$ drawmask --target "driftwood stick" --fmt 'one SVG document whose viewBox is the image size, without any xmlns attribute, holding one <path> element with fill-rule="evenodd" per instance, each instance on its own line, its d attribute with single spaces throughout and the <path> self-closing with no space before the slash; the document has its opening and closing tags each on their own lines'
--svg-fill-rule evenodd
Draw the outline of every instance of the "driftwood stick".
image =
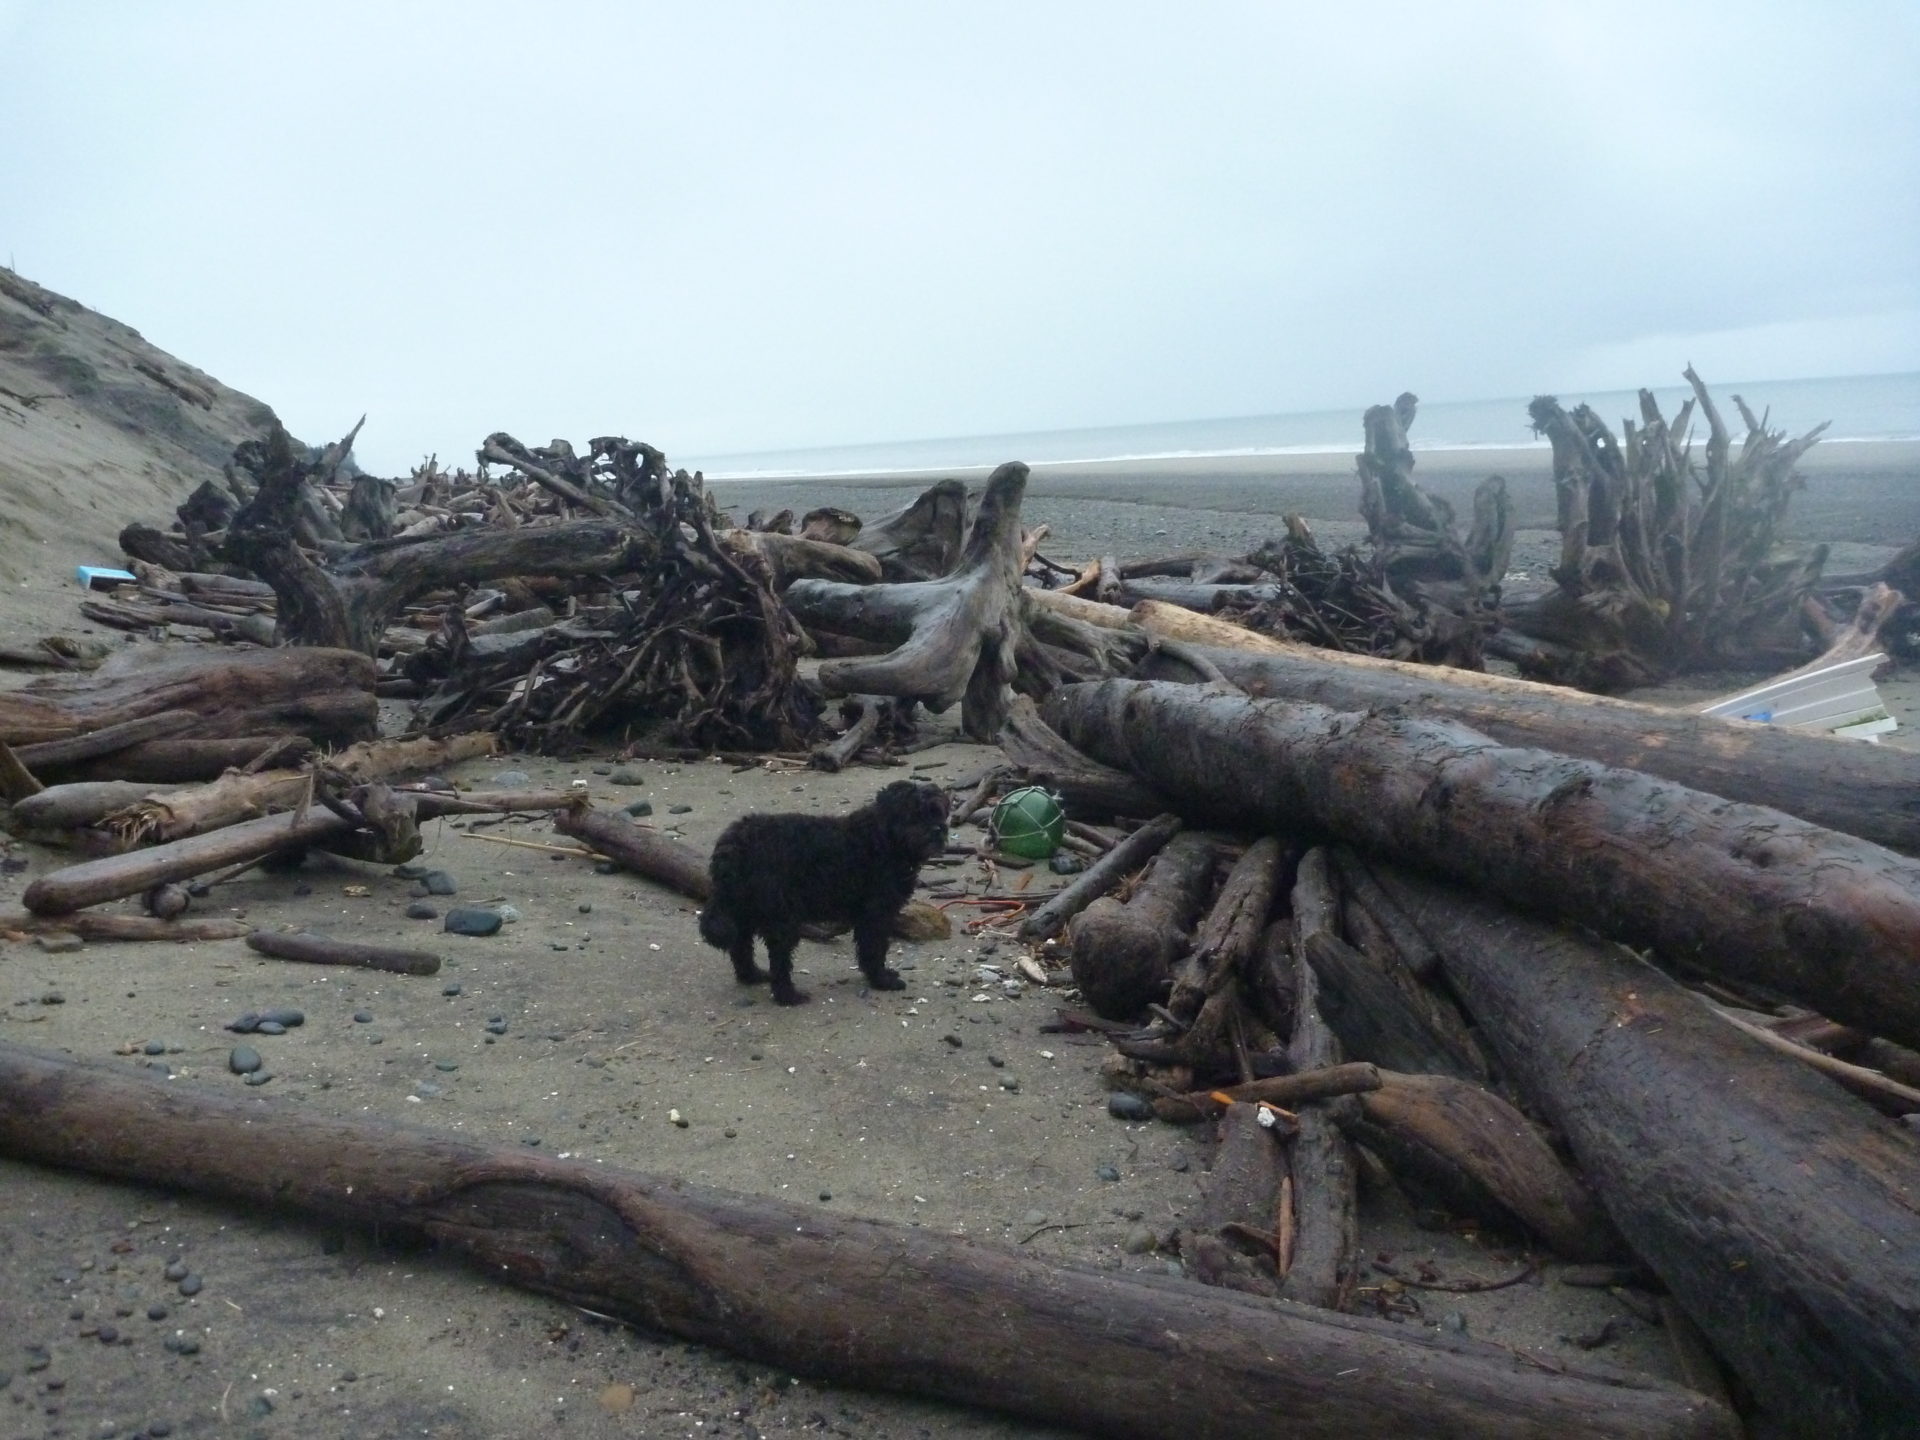
<svg viewBox="0 0 1920 1440">
<path fill-rule="evenodd" d="M 1052 938 L 1075 916 L 1114 887 L 1121 879 L 1146 863 L 1181 829 L 1182 821 L 1174 814 L 1162 814 L 1133 832 L 1022 922 L 1019 933 L 1023 940 L 1040 941 Z"/>
<path fill-rule="evenodd" d="M 441 966 L 441 957 L 427 952 L 341 941 L 312 934 L 284 934 L 254 929 L 247 937 L 248 946 L 256 952 L 278 958 L 309 963 L 360 967 L 398 974 L 425 976 L 437 973 Z"/>
<path fill-rule="evenodd" d="M 1281 1288 L 1282 1297 L 1335 1309 L 1343 1309 L 1355 1279 L 1354 1257 L 1358 1247 L 1358 1161 L 1340 1126 L 1340 1111 L 1355 1109 L 1356 1101 L 1335 1099 L 1335 1104 L 1302 1105 L 1288 1156 L 1295 1215 L 1294 1252 Z M 1296 945 L 1287 922 L 1276 922 L 1267 936 L 1265 961 L 1270 972 L 1291 965 L 1292 1021 L 1287 1053 L 1299 1076 L 1343 1070 L 1341 1043 L 1319 1013 L 1317 976 Z M 1319 847 L 1305 856 L 1296 871 L 1293 908 L 1311 910 L 1318 886 L 1323 920 L 1328 923 L 1326 851 Z"/>
<path fill-rule="evenodd" d="M 45 788 L 20 759 L 14 750 L 4 742 L 0 740 L 0 799 L 13 803 L 40 794 Z"/>
<path fill-rule="evenodd" d="M 212 941 L 240 938 L 253 929 L 244 921 L 220 917 L 162 920 L 153 916 L 84 912 L 55 916 L 45 916 L 22 912 L 0 913 L 0 933 L 31 934 L 67 931 L 87 941 Z"/>
<path fill-rule="evenodd" d="M 315 807 L 301 814 L 265 816 L 211 832 L 143 850 L 86 861 L 35 879 L 21 897 L 27 909 L 39 915 L 64 914 L 98 903 L 141 893 L 164 881 L 188 879 L 216 869 L 258 859 L 281 850 L 304 848 L 354 829 L 350 821 L 327 810 Z"/>
<path fill-rule="evenodd" d="M 56 770 L 87 760 L 115 753 L 144 742 L 171 737 L 193 728 L 200 723 L 199 715 L 188 709 L 175 709 L 111 725 L 68 738 L 19 747 L 18 754 L 23 763 L 40 770 Z"/>
<path fill-rule="evenodd" d="M 1112 1020 L 1130 1018 L 1159 997 L 1171 980 L 1173 965 L 1191 944 L 1190 931 L 1204 908 L 1216 857 L 1213 838 L 1199 832 L 1181 831 L 1161 849 L 1130 898 L 1123 902 L 1111 896 L 1098 898 L 1072 920 L 1067 932 L 1072 972 L 1089 1005 Z"/>
<path fill-rule="evenodd" d="M 1346 1062 L 1209 1090 L 1159 1098 L 1153 1103 L 1157 1118 L 1174 1123 L 1190 1123 L 1223 1109 L 1221 1098 L 1234 1103 L 1267 1103 L 1289 1109 L 1310 1102 L 1380 1089 L 1383 1074 L 1375 1065 L 1365 1062 Z"/>
<path fill-rule="evenodd" d="M 572 808 L 554 813 L 554 830 L 582 841 L 631 871 L 692 899 L 704 901 L 712 892 L 706 857 L 685 844 L 658 831 L 633 825 L 623 816 L 596 809 L 577 801 Z"/>
<path fill-rule="evenodd" d="M 1920 1112 L 1920 1090 L 1903 1084 L 1876 1070 L 1847 1062 L 1795 1041 L 1765 1027 L 1756 1025 L 1716 1007 L 1715 1012 L 1730 1024 L 1774 1050 L 1833 1078 L 1846 1088 L 1883 1110 L 1896 1115 Z"/>
<path fill-rule="evenodd" d="M 810 757 L 811 766 L 834 774 L 845 767 L 871 739 L 884 717 L 887 701 L 875 696 L 849 697 L 857 712 L 853 720 L 842 733 L 829 742 L 815 749 Z"/>
<path fill-rule="evenodd" d="M 1563 1440 L 1734 1440 L 1738 1427 L 1723 1408 L 1679 1387 L 1615 1372 L 1544 1369 L 1490 1346 L 1193 1286 L 1051 1264 L 1013 1250 L 643 1174 L 364 1119 L 341 1119 L 11 1046 L 0 1046 L 0 1155 L 428 1236 L 471 1257 L 481 1269 L 590 1310 L 825 1380 L 976 1404 L 1102 1436 L 1226 1440 L 1281 1433 L 1303 1440 L 1376 1440 L 1405 1435 L 1503 1440 L 1552 1435 Z"/>
</svg>

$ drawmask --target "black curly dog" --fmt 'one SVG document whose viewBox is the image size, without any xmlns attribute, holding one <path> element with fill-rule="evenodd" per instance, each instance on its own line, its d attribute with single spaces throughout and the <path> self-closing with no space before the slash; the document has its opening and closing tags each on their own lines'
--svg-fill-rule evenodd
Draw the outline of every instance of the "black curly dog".
<svg viewBox="0 0 1920 1440">
<path fill-rule="evenodd" d="M 718 838 L 709 863 L 713 892 L 700 918 L 700 934 L 710 945 L 727 950 L 741 985 L 771 979 L 772 996 L 779 1005 L 798 1005 L 809 998 L 792 984 L 792 959 L 803 922 L 852 922 L 858 966 L 875 990 L 903 990 L 906 982 L 884 962 L 893 920 L 911 895 L 922 864 L 945 848 L 949 807 L 941 788 L 923 781 L 898 781 L 885 786 L 869 804 L 841 818 L 796 814 L 754 814 L 734 821 Z M 754 935 L 765 939 L 771 975 L 759 969 L 754 960 Z"/>
</svg>

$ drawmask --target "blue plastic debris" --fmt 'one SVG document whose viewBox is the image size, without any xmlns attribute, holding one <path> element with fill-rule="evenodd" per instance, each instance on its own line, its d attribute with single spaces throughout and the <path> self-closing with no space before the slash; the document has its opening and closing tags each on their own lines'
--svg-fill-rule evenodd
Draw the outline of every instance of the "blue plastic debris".
<svg viewBox="0 0 1920 1440">
<path fill-rule="evenodd" d="M 76 579 L 84 586 L 90 589 L 105 590 L 123 584 L 137 583 L 137 577 L 131 573 L 122 569 L 82 565 L 76 568 Z"/>
</svg>

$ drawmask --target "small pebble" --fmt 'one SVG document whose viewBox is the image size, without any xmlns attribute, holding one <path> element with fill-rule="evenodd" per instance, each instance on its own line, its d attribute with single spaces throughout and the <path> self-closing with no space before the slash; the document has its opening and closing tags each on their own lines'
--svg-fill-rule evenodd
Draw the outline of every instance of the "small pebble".
<svg viewBox="0 0 1920 1440">
<path fill-rule="evenodd" d="M 61 1005 L 66 1003 L 66 997 L 59 991 L 50 990 L 42 994 L 39 998 L 39 1003 L 48 1006 Z"/>
<path fill-rule="evenodd" d="M 462 992 L 462 983 L 457 982 L 450 982 L 444 985 L 441 993 L 445 996 L 451 997 L 460 995 Z"/>
<path fill-rule="evenodd" d="M 623 786 L 637 786 L 647 783 L 647 778 L 643 770 L 636 767 L 624 766 L 614 770 L 609 778 L 612 784 Z"/>
<path fill-rule="evenodd" d="M 987 1058 L 989 1065 L 994 1068 L 1004 1068 L 1006 1062 L 1003 1057 L 995 1055 L 989 1054 Z"/>
<path fill-rule="evenodd" d="M 459 1062 L 450 1060 L 442 1060 L 434 1063 L 436 1070 L 447 1073 L 453 1072 L 459 1070 Z"/>
<path fill-rule="evenodd" d="M 150 1056 L 162 1055 L 166 1053 L 166 1046 L 164 1041 L 148 1041 L 143 1047 L 143 1053 Z"/>
<path fill-rule="evenodd" d="M 825 1190 L 819 1191 L 819 1200 L 822 1202 L 830 1202 L 832 1199 L 832 1192 Z"/>
<path fill-rule="evenodd" d="M 262 1070 L 245 1075 L 243 1083 L 250 1086 L 261 1086 L 270 1082 L 273 1077 L 269 1072 Z"/>
<path fill-rule="evenodd" d="M 1020 1088 L 1020 1083 L 1017 1078 L 1009 1076 L 1001 1079 L 999 1083 L 1002 1090 L 1011 1093 L 1017 1093 Z"/>
<path fill-rule="evenodd" d="M 1107 1098 L 1107 1108 L 1110 1116 L 1127 1121 L 1141 1121 L 1154 1119 L 1153 1107 L 1143 1098 L 1129 1092 L 1110 1092 Z"/>
<path fill-rule="evenodd" d="M 444 1088 L 436 1083 L 428 1081 L 421 1081 L 415 1085 L 413 1093 L 420 1098 L 427 1099 L 435 1098 L 444 1093 Z"/>
<path fill-rule="evenodd" d="M 408 904 L 403 913 L 406 918 L 420 920 L 429 920 L 439 918 L 439 912 L 437 908 L 423 900 L 417 900 Z"/>
<path fill-rule="evenodd" d="M 287 1027 L 280 1022 L 262 1019 L 255 1027 L 255 1033 L 272 1036 L 285 1035 Z"/>
<path fill-rule="evenodd" d="M 164 1278 L 173 1281 L 177 1281 L 185 1277 L 189 1272 L 189 1268 L 183 1259 L 177 1259 L 168 1263 L 163 1272 Z"/>
<path fill-rule="evenodd" d="M 1152 1229 L 1144 1225 L 1137 1225 L 1129 1230 L 1123 1242 L 1123 1249 L 1126 1253 L 1136 1255 L 1149 1253 L 1156 1248 L 1156 1237 Z"/>
<path fill-rule="evenodd" d="M 432 868 L 417 862 L 407 862 L 395 866 L 391 873 L 396 879 L 411 880 L 417 880 L 423 877 Z"/>
<path fill-rule="evenodd" d="M 296 1008 L 284 1007 L 261 1012 L 260 1017 L 262 1024 L 272 1022 L 288 1029 L 299 1027 L 304 1024 L 305 1018 L 304 1012 Z"/>
<path fill-rule="evenodd" d="M 616 862 L 604 860 L 595 862 L 592 868 L 594 873 L 603 876 L 609 876 L 619 874 L 621 870 L 620 865 Z"/>
<path fill-rule="evenodd" d="M 443 870 L 432 870 L 421 878 L 421 882 L 425 887 L 428 894 L 439 896 L 449 896 L 456 893 L 457 887 L 453 877 Z"/>
<path fill-rule="evenodd" d="M 228 1064 L 232 1074 L 247 1075 L 260 1071 L 264 1062 L 258 1051 L 248 1046 L 234 1046 L 230 1053 Z"/>
<path fill-rule="evenodd" d="M 1463 1334 L 1467 1332 L 1468 1324 L 1464 1314 L 1458 1311 L 1448 1311 L 1442 1316 L 1441 1327 L 1446 1330 L 1458 1334 Z"/>
<path fill-rule="evenodd" d="M 98 1328 L 97 1337 L 102 1344 L 113 1344 L 119 1339 L 119 1333 L 116 1327 L 109 1325 L 103 1325 Z"/>
<path fill-rule="evenodd" d="M 1096 1167 L 1095 1174 L 1098 1179 L 1108 1182 L 1118 1182 L 1121 1178 L 1120 1173 L 1116 1167 L 1110 1163 L 1102 1163 Z"/>
<path fill-rule="evenodd" d="M 653 807 L 651 801 L 642 799 L 632 802 L 623 808 L 625 814 L 633 818 L 643 818 L 653 814 Z"/>
<path fill-rule="evenodd" d="M 429 776 L 422 779 L 419 783 L 422 789 L 438 792 L 453 792 L 456 788 L 453 783 L 442 777 L 434 776 Z"/>
<path fill-rule="evenodd" d="M 1049 868 L 1054 874 L 1065 875 L 1077 874 L 1086 868 L 1086 862 L 1082 857 L 1067 851 L 1055 852 L 1049 862 Z"/>
<path fill-rule="evenodd" d="M 226 1024 L 225 1028 L 232 1033 L 241 1034 L 250 1034 L 256 1030 L 262 1017 L 258 1013 L 249 1012 Z"/>
<path fill-rule="evenodd" d="M 179 1280 L 177 1287 L 179 1293 L 184 1296 L 191 1297 L 201 1292 L 204 1287 L 203 1278 L 195 1274 L 188 1273 Z"/>
<path fill-rule="evenodd" d="M 485 1029 L 492 1035 L 503 1035 L 507 1033 L 508 1026 L 504 1018 L 486 1021 Z"/>
<path fill-rule="evenodd" d="M 511 904 L 501 904 L 495 907 L 504 924 L 515 924 L 522 918 L 520 910 Z"/>
<path fill-rule="evenodd" d="M 475 907 L 458 907 L 447 912 L 443 926 L 445 933 L 475 937 L 487 937 L 498 933 L 504 923 L 502 916 L 494 910 Z"/>
<path fill-rule="evenodd" d="M 83 942 L 79 936 L 69 931 L 55 931 L 35 935 L 35 944 L 44 952 L 52 954 L 73 952 L 83 949 Z"/>
<path fill-rule="evenodd" d="M 1169 1162 L 1169 1168 L 1178 1173 L 1187 1173 L 1191 1167 L 1191 1158 L 1185 1154 L 1176 1154 Z"/>
<path fill-rule="evenodd" d="M 591 902 L 582 901 L 577 906 L 577 912 L 583 914 L 590 914 L 593 908 Z"/>
<path fill-rule="evenodd" d="M 352 1017 L 353 1023 L 364 1024 L 373 1023 L 374 1016 L 371 1011 L 363 1009 L 353 1013 Z"/>
<path fill-rule="evenodd" d="M 167 1306 L 156 1303 L 148 1307 L 146 1312 L 147 1318 L 151 1321 L 162 1321 L 169 1317 L 170 1312 Z"/>
<path fill-rule="evenodd" d="M 498 773 L 492 777 L 492 783 L 497 789 L 522 789 L 531 785 L 531 777 L 526 771 L 510 769 Z"/>
<path fill-rule="evenodd" d="M 687 804 L 677 804 L 669 807 L 669 814 L 687 814 L 692 812 L 694 807 Z"/>
<path fill-rule="evenodd" d="M 1035 1227 L 1048 1223 L 1048 1216 L 1046 1212 L 1038 1209 L 1031 1209 L 1023 1215 L 1022 1224 L 1027 1227 Z"/>
<path fill-rule="evenodd" d="M 155 1440 L 165 1440 L 173 1434 L 173 1428 L 170 1422 L 162 1421 L 155 1421 L 147 1423 L 146 1430 L 147 1434 Z"/>
<path fill-rule="evenodd" d="M 941 1037 L 944 1043 L 955 1049 L 962 1048 L 964 1042 L 960 1036 L 956 1034 L 948 1033 Z"/>
</svg>

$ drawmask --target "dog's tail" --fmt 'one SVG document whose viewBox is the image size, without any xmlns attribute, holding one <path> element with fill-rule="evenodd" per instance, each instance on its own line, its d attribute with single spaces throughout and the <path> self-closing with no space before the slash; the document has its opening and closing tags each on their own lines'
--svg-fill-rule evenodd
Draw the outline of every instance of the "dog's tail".
<svg viewBox="0 0 1920 1440">
<path fill-rule="evenodd" d="M 734 917 L 719 907 L 710 903 L 701 910 L 699 918 L 699 930 L 703 939 L 710 945 L 723 950 L 730 949 L 738 937 L 738 929 Z"/>
</svg>

